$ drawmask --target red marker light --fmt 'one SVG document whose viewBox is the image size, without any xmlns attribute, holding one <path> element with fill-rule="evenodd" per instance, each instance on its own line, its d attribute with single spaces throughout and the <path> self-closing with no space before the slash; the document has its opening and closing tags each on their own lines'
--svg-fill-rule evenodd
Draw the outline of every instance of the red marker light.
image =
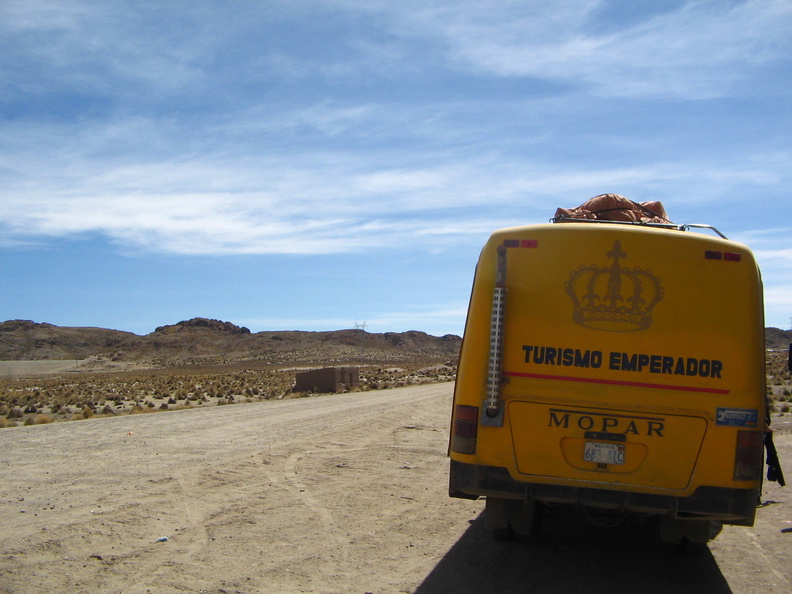
<svg viewBox="0 0 792 594">
<path fill-rule="evenodd" d="M 737 262 L 741 261 L 741 254 L 732 252 L 723 252 L 712 250 L 705 250 L 705 258 L 711 260 L 721 260 L 728 261 Z"/>
<path fill-rule="evenodd" d="M 525 239 L 521 240 L 517 239 L 503 239 L 503 246 L 507 248 L 534 248 L 538 247 L 538 240 L 532 239 Z"/>
</svg>

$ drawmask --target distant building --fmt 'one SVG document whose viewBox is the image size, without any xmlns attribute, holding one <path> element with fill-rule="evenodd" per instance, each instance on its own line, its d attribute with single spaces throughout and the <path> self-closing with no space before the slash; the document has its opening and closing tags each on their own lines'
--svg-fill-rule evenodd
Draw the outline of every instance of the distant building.
<svg viewBox="0 0 792 594">
<path fill-rule="evenodd" d="M 356 367 L 331 367 L 296 373 L 296 383 L 294 389 L 295 392 L 345 392 L 350 391 L 359 387 L 359 369 Z"/>
</svg>

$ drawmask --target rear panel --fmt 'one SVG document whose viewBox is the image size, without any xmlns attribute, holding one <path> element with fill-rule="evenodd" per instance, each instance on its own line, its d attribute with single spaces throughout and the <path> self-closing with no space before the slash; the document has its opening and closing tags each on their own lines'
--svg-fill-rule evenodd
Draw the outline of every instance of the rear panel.
<svg viewBox="0 0 792 594">
<path fill-rule="evenodd" d="M 570 223 L 505 229 L 495 233 L 481 253 L 472 294 L 455 391 L 455 405 L 478 407 L 478 417 L 468 408 L 467 421 L 457 416 L 450 451 L 453 461 L 504 468 L 515 481 L 690 496 L 699 486 L 757 489 L 760 477 L 756 472 L 735 476 L 735 452 L 739 431 L 762 431 L 764 419 L 764 359 L 762 293 L 758 270 L 750 250 L 741 244 L 692 232 L 619 225 Z M 502 416 L 490 421 L 484 413 L 489 368 L 493 293 L 495 288 L 499 246 L 505 246 L 505 299 L 499 368 Z"/>
</svg>

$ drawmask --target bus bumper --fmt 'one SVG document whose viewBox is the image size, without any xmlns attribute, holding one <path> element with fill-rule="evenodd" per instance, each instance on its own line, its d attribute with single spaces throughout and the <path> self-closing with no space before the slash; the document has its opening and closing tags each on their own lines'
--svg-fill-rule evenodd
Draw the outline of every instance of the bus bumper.
<svg viewBox="0 0 792 594">
<path fill-rule="evenodd" d="M 532 500 L 577 506 L 690 519 L 715 520 L 730 524 L 752 526 L 760 494 L 759 489 L 740 489 L 706 486 L 698 487 L 692 496 L 678 497 L 669 495 L 524 482 L 513 479 L 506 468 L 462 463 L 451 459 L 449 490 L 450 497 L 473 499 L 484 496 L 528 501 Z"/>
</svg>

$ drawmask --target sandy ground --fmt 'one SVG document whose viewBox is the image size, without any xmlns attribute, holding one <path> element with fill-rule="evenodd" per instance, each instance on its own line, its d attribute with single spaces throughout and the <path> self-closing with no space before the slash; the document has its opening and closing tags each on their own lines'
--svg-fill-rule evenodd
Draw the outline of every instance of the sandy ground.
<svg viewBox="0 0 792 594">
<path fill-rule="evenodd" d="M 44 360 L 40 361 L 0 361 L 0 377 L 14 378 L 37 375 L 61 373 L 70 370 L 77 369 L 81 362 L 77 360 Z"/>
<path fill-rule="evenodd" d="M 91 357 L 86 359 L 73 360 L 59 359 L 36 360 L 28 361 L 0 361 L 0 377 L 11 378 L 17 378 L 56 375 L 61 375 L 65 373 L 98 372 L 110 372 L 144 370 L 154 367 L 151 362 L 140 362 L 128 361 L 116 362 L 104 357 Z"/>
<path fill-rule="evenodd" d="M 600 528 L 570 520 L 548 520 L 544 539 L 537 543 L 495 543 L 483 529 L 483 502 L 448 499 L 446 445 L 452 383 L 337 395 L 4 429 L 0 431 L 0 518 L 0 592 L 214 592 L 342 592 L 346 593 L 527 592 L 792 592 L 792 488 L 768 483 L 754 528 L 728 527 L 704 552 L 689 554 L 657 549 L 643 530 L 631 528 Z M 792 433 L 781 433 L 777 440 L 788 478 L 792 473 Z"/>
</svg>

